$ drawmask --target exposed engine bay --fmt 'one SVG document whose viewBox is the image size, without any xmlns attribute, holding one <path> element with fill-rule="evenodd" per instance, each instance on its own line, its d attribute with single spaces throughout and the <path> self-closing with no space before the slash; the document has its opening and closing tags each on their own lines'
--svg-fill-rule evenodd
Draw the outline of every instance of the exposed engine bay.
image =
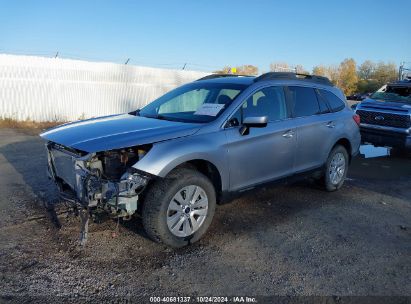
<svg viewBox="0 0 411 304">
<path fill-rule="evenodd" d="M 150 149 L 152 145 L 146 145 L 115 150 L 93 153 L 86 153 L 65 147 L 52 142 L 47 142 L 48 160 L 48 170 L 50 178 L 54 180 L 60 190 L 60 194 L 63 200 L 73 203 L 73 206 L 81 209 L 87 213 L 88 217 L 82 218 L 82 226 L 88 226 L 84 224 L 84 220 L 88 221 L 89 216 L 97 216 L 102 213 L 108 213 L 111 217 L 129 219 L 137 210 L 139 196 L 146 186 L 151 177 L 146 173 L 139 171 L 132 166 L 143 158 Z M 83 238 L 87 237 L 87 233 L 82 227 Z"/>
</svg>

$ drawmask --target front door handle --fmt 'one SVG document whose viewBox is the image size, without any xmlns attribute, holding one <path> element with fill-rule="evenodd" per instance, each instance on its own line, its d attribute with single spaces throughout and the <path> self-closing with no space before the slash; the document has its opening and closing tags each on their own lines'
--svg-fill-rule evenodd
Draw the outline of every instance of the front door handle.
<svg viewBox="0 0 411 304">
<path fill-rule="evenodd" d="M 325 125 L 330 128 L 335 128 L 335 123 L 333 121 L 330 121 Z"/>
<path fill-rule="evenodd" d="M 293 130 L 289 130 L 285 132 L 285 134 L 284 132 L 282 136 L 285 138 L 292 138 L 294 136 L 294 132 Z"/>
</svg>

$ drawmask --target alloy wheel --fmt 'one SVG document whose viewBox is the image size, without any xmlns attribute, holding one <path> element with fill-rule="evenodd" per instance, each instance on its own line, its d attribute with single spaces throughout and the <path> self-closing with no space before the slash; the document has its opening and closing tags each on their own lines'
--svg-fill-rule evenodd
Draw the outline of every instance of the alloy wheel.
<svg viewBox="0 0 411 304">
<path fill-rule="evenodd" d="M 342 180 L 344 176 L 346 164 L 346 161 L 344 156 L 343 153 L 339 152 L 335 153 L 331 160 L 328 172 L 330 180 L 333 185 L 335 185 L 339 184 Z"/>
<path fill-rule="evenodd" d="M 170 202 L 167 211 L 167 226 L 172 234 L 178 237 L 186 237 L 191 235 L 197 231 L 202 225 L 207 217 L 208 207 L 208 198 L 206 192 L 200 186 L 194 185 L 189 185 L 179 190 L 174 196 Z"/>
</svg>

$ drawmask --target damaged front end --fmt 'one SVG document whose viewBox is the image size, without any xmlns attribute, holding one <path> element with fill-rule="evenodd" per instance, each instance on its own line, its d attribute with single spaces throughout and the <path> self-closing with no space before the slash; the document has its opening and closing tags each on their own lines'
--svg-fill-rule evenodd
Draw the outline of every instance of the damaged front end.
<svg viewBox="0 0 411 304">
<path fill-rule="evenodd" d="M 46 144 L 48 155 L 48 172 L 50 177 L 58 186 L 62 199 L 73 203 L 74 207 L 79 208 L 82 222 L 81 244 L 86 242 L 89 215 L 97 217 L 104 213 L 116 218 L 130 219 L 137 210 L 139 197 L 152 177 L 148 173 L 142 172 L 132 167 L 136 163 L 143 158 L 150 149 L 152 145 L 147 145 L 103 152 L 86 153 L 63 146 L 50 141 Z"/>
</svg>

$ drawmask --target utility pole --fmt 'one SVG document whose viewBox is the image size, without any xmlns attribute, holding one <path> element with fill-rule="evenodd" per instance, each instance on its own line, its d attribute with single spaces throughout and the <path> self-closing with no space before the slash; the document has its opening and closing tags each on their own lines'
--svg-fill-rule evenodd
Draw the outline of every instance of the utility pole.
<svg viewBox="0 0 411 304">
<path fill-rule="evenodd" d="M 399 82 L 400 81 L 402 80 L 402 76 L 404 63 L 403 61 L 402 63 L 400 63 L 398 78 Z"/>
</svg>

